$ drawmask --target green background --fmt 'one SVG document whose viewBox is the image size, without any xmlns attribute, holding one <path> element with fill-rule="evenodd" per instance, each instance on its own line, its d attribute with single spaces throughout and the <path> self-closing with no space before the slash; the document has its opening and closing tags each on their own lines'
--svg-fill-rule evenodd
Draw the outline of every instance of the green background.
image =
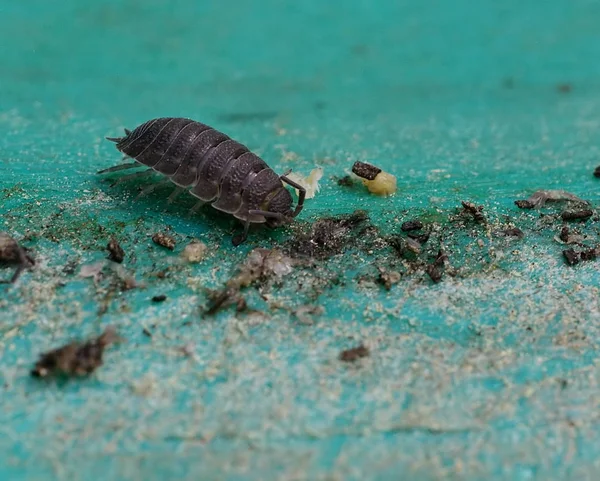
<svg viewBox="0 0 600 481">
<path fill-rule="evenodd" d="M 0 474 L 3 479 L 308 479 L 312 480 L 405 479 L 533 480 L 597 479 L 599 472 L 598 272 L 594 261 L 572 268 L 563 263 L 554 206 L 540 213 L 519 211 L 513 203 L 539 189 L 565 189 L 596 204 L 599 192 L 592 171 L 600 161 L 600 3 L 590 0 L 506 1 L 258 1 L 4 1 L 0 1 L 0 191 L 1 227 L 34 251 L 38 266 L 13 286 L 0 286 Z M 433 285 L 423 273 L 408 274 L 388 292 L 372 282 L 379 267 L 399 262 L 391 250 L 378 244 L 370 252 L 352 248 L 322 265 L 333 281 L 315 298 L 298 286 L 312 271 L 296 270 L 270 292 L 271 299 L 288 306 L 321 305 L 325 312 L 306 325 L 283 309 L 270 310 L 253 287 L 245 291 L 248 303 L 263 315 L 238 315 L 230 308 L 211 318 L 200 315 L 208 288 L 220 288 L 252 247 L 273 247 L 295 235 L 293 228 L 253 232 L 248 243 L 234 250 L 229 240 L 239 226 L 210 209 L 189 216 L 190 196 L 167 205 L 168 188 L 136 201 L 138 182 L 112 188 L 96 171 L 120 162 L 119 153 L 105 139 L 160 115 L 190 117 L 218 128 L 260 154 L 278 173 L 291 168 L 306 175 L 316 164 L 325 168 L 320 191 L 298 218 L 300 229 L 321 217 L 365 209 L 382 235 L 398 233 L 401 222 L 417 217 L 449 228 L 450 262 L 464 268 L 463 275 Z M 71 340 L 96 335 L 110 323 L 128 340 L 106 352 L 105 365 L 87 380 L 37 382 L 28 374 L 39 353 Z M 79 276 L 80 267 L 106 258 L 104 247 L 113 234 L 128 252 L 123 266 L 143 286 L 124 292 Z M 376 198 L 359 187 L 338 186 L 334 177 L 345 175 L 355 160 L 372 162 L 397 176 L 399 191 L 391 198 Z M 517 224 L 527 235 L 523 241 L 501 240 L 474 223 L 458 230 L 449 220 L 463 199 L 482 204 L 494 225 Z M 211 253 L 203 263 L 190 265 L 179 262 L 182 247 L 193 237 L 205 241 Z M 361 342 L 369 346 L 372 355 L 350 366 L 336 359 L 340 351 Z M 151 234 L 167 229 L 179 240 L 174 253 L 152 244 Z M 599 232 L 594 220 L 576 227 L 594 244 Z M 166 293 L 165 303 L 150 303 L 151 296 Z M 152 274 L 170 268 L 166 279 Z"/>
</svg>

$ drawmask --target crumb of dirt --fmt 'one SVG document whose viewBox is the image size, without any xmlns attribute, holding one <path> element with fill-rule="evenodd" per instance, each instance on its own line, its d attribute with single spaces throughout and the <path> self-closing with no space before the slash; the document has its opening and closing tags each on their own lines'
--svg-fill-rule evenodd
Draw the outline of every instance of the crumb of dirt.
<svg viewBox="0 0 600 481">
<path fill-rule="evenodd" d="M 423 223 L 419 220 L 414 219 L 416 220 L 412 220 L 404 222 L 401 226 L 401 230 L 405 232 L 408 232 L 422 229 L 423 227 Z"/>
<path fill-rule="evenodd" d="M 351 176 L 347 175 L 337 179 L 337 183 L 339 186 L 350 187 L 354 185 L 355 183 Z"/>
<path fill-rule="evenodd" d="M 385 289 L 389 291 L 393 285 L 397 284 L 401 279 L 401 274 L 396 271 L 387 271 L 384 267 L 379 267 L 379 276 L 377 280 L 378 283 L 384 286 Z"/>
<path fill-rule="evenodd" d="M 514 227 L 510 227 L 495 232 L 496 235 L 500 237 L 511 237 L 520 239 L 524 238 L 524 233 L 521 229 Z"/>
<path fill-rule="evenodd" d="M 445 265 L 448 258 L 446 254 L 441 250 L 440 250 L 436 259 L 433 263 L 426 267 L 426 271 L 429 276 L 434 283 L 439 283 L 442 279 Z"/>
<path fill-rule="evenodd" d="M 152 338 L 153 336 L 152 332 L 147 328 L 145 326 L 142 331 L 145 336 Z"/>
<path fill-rule="evenodd" d="M 189 263 L 198 263 L 204 259 L 208 251 L 208 247 L 202 242 L 194 240 L 187 245 L 182 251 L 181 255 L 184 260 Z"/>
<path fill-rule="evenodd" d="M 164 294 L 160 294 L 160 295 L 153 296 L 151 300 L 153 301 L 151 302 L 159 303 L 164 302 L 167 298 L 168 297 Z"/>
<path fill-rule="evenodd" d="M 409 233 L 407 234 L 408 238 L 412 239 L 418 242 L 421 246 L 427 243 L 430 237 L 430 233 L 416 234 L 418 233 Z"/>
<path fill-rule="evenodd" d="M 107 249 L 109 253 L 108 259 L 118 263 L 122 263 L 124 259 L 125 253 L 123 249 L 114 237 L 110 239 L 110 240 L 107 246 Z"/>
<path fill-rule="evenodd" d="M 572 85 L 569 83 L 561 83 L 556 86 L 558 92 L 561 93 L 570 93 L 572 90 Z"/>
<path fill-rule="evenodd" d="M 485 222 L 485 217 L 483 213 L 483 206 L 478 206 L 471 202 L 463 201 L 461 203 L 463 207 L 463 212 L 473 217 L 476 222 Z"/>
<path fill-rule="evenodd" d="M 359 177 L 368 180 L 372 181 L 376 178 L 378 174 L 382 172 L 382 169 L 379 168 L 367 163 L 359 162 L 361 161 L 356 161 L 353 165 L 352 172 Z"/>
<path fill-rule="evenodd" d="M 293 315 L 294 314 L 301 324 L 310 325 L 314 324 L 314 316 L 319 316 L 323 314 L 324 310 L 322 306 L 312 305 L 306 305 L 298 308 L 293 311 Z"/>
<path fill-rule="evenodd" d="M 308 232 L 300 233 L 289 242 L 285 250 L 293 257 L 307 257 L 321 260 L 341 253 L 347 246 L 361 242 L 367 238 L 366 231 L 369 218 L 365 211 L 357 210 L 353 214 L 336 217 L 322 218 L 315 222 Z"/>
<path fill-rule="evenodd" d="M 600 249 L 598 248 L 593 248 L 577 252 L 573 249 L 564 250 L 563 255 L 567 263 L 572 266 L 578 264 L 582 261 L 587 261 L 594 260 L 598 257 Z"/>
<path fill-rule="evenodd" d="M 76 341 L 54 350 L 42 354 L 31 372 L 32 376 L 41 378 L 56 374 L 79 377 L 90 374 L 103 364 L 103 354 L 106 347 L 120 340 L 113 326 L 108 326 L 100 336 L 84 343 Z"/>
<path fill-rule="evenodd" d="M 174 250 L 176 243 L 175 239 L 171 236 L 165 233 L 157 232 L 152 237 L 152 241 L 157 244 L 170 250 Z"/>
<path fill-rule="evenodd" d="M 339 355 L 339 360 L 346 362 L 355 362 L 358 360 L 369 356 L 370 352 L 368 348 L 362 344 L 359 346 L 342 351 Z"/>
<path fill-rule="evenodd" d="M 204 312 L 208 315 L 213 315 L 225 308 L 238 300 L 238 290 L 231 288 L 226 288 L 220 291 L 208 291 L 208 295 L 210 303 L 208 309 Z"/>
<path fill-rule="evenodd" d="M 403 258 L 407 259 L 413 257 L 409 254 L 413 254 L 417 255 L 421 253 L 422 249 L 422 243 L 418 240 L 410 236 L 406 238 L 399 236 L 391 236 L 388 240 L 388 244 L 392 246 L 398 255 Z"/>
<path fill-rule="evenodd" d="M 442 280 L 443 276 L 443 273 L 439 265 L 434 264 L 430 264 L 432 265 L 427 266 L 426 271 L 429 276 L 434 283 L 438 283 Z"/>
<path fill-rule="evenodd" d="M 28 254 L 26 249 L 21 246 L 17 241 L 5 232 L 0 232 L 0 264 L 3 264 L 16 266 L 16 269 L 9 281 L 0 281 L 0 283 L 14 283 L 25 269 L 29 268 L 35 265 L 34 259 Z"/>
<path fill-rule="evenodd" d="M 596 178 L 600 178 L 600 166 L 597 166 L 594 171 L 593 174 Z"/>
<path fill-rule="evenodd" d="M 563 226 L 559 235 L 555 239 L 558 243 L 569 244 L 584 245 L 583 244 L 585 237 L 577 232 L 573 232 L 569 227 Z"/>
<path fill-rule="evenodd" d="M 569 201 L 575 203 L 588 205 L 589 203 L 573 194 L 563 190 L 539 190 L 530 196 L 528 199 L 515 201 L 515 204 L 522 209 L 534 209 L 542 207 L 548 202 L 552 202 Z"/>
<path fill-rule="evenodd" d="M 242 297 L 240 297 L 237 302 L 236 305 L 236 312 L 243 312 L 247 310 L 248 308 L 248 306 L 246 300 Z"/>
<path fill-rule="evenodd" d="M 208 293 L 211 303 L 206 313 L 211 315 L 234 302 L 239 302 L 239 292 L 242 288 L 247 287 L 256 282 L 261 281 L 265 282 L 272 278 L 279 279 L 291 273 L 296 263 L 292 258 L 287 256 L 279 249 L 268 249 L 258 248 L 251 251 L 244 262 L 237 268 L 237 272 L 227 282 L 225 288 L 220 291 L 209 291 Z"/>
<path fill-rule="evenodd" d="M 593 216 L 594 212 L 590 209 L 583 209 L 579 210 L 569 210 L 562 212 L 561 217 L 563 221 L 583 221 L 588 219 Z"/>
</svg>

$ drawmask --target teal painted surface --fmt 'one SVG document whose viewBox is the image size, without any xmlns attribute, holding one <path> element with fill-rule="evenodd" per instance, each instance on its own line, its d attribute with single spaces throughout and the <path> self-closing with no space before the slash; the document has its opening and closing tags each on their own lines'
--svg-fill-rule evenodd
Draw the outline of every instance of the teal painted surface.
<svg viewBox="0 0 600 481">
<path fill-rule="evenodd" d="M 39 265 L 15 286 L 0 286 L 0 372 L 3 406 L 0 416 L 1 479 L 387 479 L 598 479 L 598 275 L 596 262 L 565 268 L 557 241 L 560 223 L 543 224 L 537 212 L 518 211 L 512 202 L 540 188 L 564 188 L 598 205 L 598 184 L 590 173 L 600 161 L 598 134 L 600 107 L 600 5 L 593 1 L 501 2 L 442 1 L 328 2 L 194 2 L 190 1 L 0 2 L 0 192 L 2 227 L 35 251 Z M 465 274 L 433 286 L 423 274 L 407 275 L 388 292 L 371 282 L 378 266 L 397 261 L 390 249 L 351 250 L 326 262 L 323 270 L 337 281 L 316 298 L 298 283 L 314 274 L 297 270 L 269 295 L 290 308 L 316 302 L 326 311 L 307 326 L 283 309 L 270 310 L 253 287 L 244 292 L 250 305 L 269 314 L 245 317 L 228 310 L 213 318 L 202 318 L 206 287 L 219 288 L 253 247 L 274 247 L 294 235 L 292 229 L 254 233 L 247 245 L 235 250 L 229 244 L 236 225 L 210 211 L 188 216 L 189 197 L 167 206 L 168 188 L 136 201 L 136 183 L 113 189 L 94 172 L 119 162 L 114 146 L 102 139 L 155 116 L 189 116 L 215 126 L 259 152 L 279 173 L 290 167 L 306 175 L 317 163 L 325 168 L 321 192 L 308 202 L 300 222 L 365 208 L 383 235 L 399 232 L 400 222 L 418 215 L 447 227 L 451 259 Z M 27 375 L 38 353 L 77 337 L 95 336 L 107 323 L 116 325 L 128 341 L 107 351 L 105 365 L 89 380 L 37 383 Z M 116 235 L 129 253 L 123 266 L 146 286 L 108 296 L 110 278 L 96 285 L 77 276 L 81 266 L 101 260 L 110 235 Z M 332 177 L 344 175 L 355 160 L 370 161 L 397 175 L 399 191 L 393 198 L 378 199 L 359 188 L 340 188 Z M 448 220 L 463 199 L 481 203 L 494 223 L 506 223 L 505 215 L 526 232 L 525 240 L 512 242 L 488 236 L 482 227 L 454 228 Z M 202 264 L 189 265 L 178 262 L 181 248 L 194 236 L 209 244 L 211 254 Z M 371 348 L 371 356 L 354 366 L 339 363 L 337 353 L 362 341 Z M 174 254 L 153 245 L 149 235 L 168 226 L 180 242 Z M 598 224 L 592 221 L 578 227 L 592 244 L 598 237 Z M 169 298 L 164 304 L 151 304 L 150 297 L 165 292 Z M 151 274 L 169 267 L 165 280 Z M 181 355 L 182 345 L 194 352 L 192 358 Z M 558 84 L 571 84 L 571 92 L 560 92 Z"/>
</svg>

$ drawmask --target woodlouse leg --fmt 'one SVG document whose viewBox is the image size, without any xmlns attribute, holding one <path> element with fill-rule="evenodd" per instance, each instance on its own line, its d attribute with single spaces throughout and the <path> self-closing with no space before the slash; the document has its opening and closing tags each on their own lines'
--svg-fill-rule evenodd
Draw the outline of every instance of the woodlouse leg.
<svg viewBox="0 0 600 481">
<path fill-rule="evenodd" d="M 158 188 L 167 184 L 171 184 L 169 179 L 164 179 L 166 180 L 160 181 L 158 182 L 150 185 L 141 190 L 139 194 L 135 198 L 138 199 L 147 195 L 151 193 Z"/>
<path fill-rule="evenodd" d="M 127 176 L 122 177 L 112 184 L 113 187 L 117 185 L 121 184 L 130 180 L 146 177 L 153 174 L 154 173 L 153 169 L 148 169 L 146 170 L 141 172 L 137 172 L 133 174 L 125 175 Z"/>
<path fill-rule="evenodd" d="M 190 209 L 189 213 L 192 214 L 196 212 L 208 202 L 200 200 Z"/>
<path fill-rule="evenodd" d="M 297 183 L 293 181 L 284 175 L 280 177 L 282 181 L 299 190 L 299 197 L 297 205 L 295 210 L 292 217 L 296 217 L 302 210 L 306 195 L 306 189 Z"/>
<path fill-rule="evenodd" d="M 167 199 L 167 203 L 170 204 L 174 202 L 186 189 L 183 187 L 177 186 Z"/>
<path fill-rule="evenodd" d="M 107 173 L 116 172 L 141 166 L 142 165 L 136 162 L 132 162 L 134 163 L 121 164 L 102 170 L 98 171 L 97 174 L 102 174 Z"/>
<path fill-rule="evenodd" d="M 242 233 L 234 236 L 232 239 L 232 243 L 234 247 L 236 247 L 243 243 L 247 238 L 250 224 L 250 220 L 246 220 L 244 224 L 244 229 Z"/>
</svg>

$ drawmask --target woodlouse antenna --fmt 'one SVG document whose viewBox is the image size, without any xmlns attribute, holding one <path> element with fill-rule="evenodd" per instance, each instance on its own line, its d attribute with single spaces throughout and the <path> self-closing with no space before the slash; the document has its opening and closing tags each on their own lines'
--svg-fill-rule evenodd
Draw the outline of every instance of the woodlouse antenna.
<svg viewBox="0 0 600 481">
<path fill-rule="evenodd" d="M 306 195 L 306 190 L 304 187 L 285 176 L 292 170 L 281 176 L 281 180 L 286 183 L 295 188 L 299 190 L 299 197 L 297 205 L 292 217 L 296 217 L 302 210 Z"/>
</svg>

